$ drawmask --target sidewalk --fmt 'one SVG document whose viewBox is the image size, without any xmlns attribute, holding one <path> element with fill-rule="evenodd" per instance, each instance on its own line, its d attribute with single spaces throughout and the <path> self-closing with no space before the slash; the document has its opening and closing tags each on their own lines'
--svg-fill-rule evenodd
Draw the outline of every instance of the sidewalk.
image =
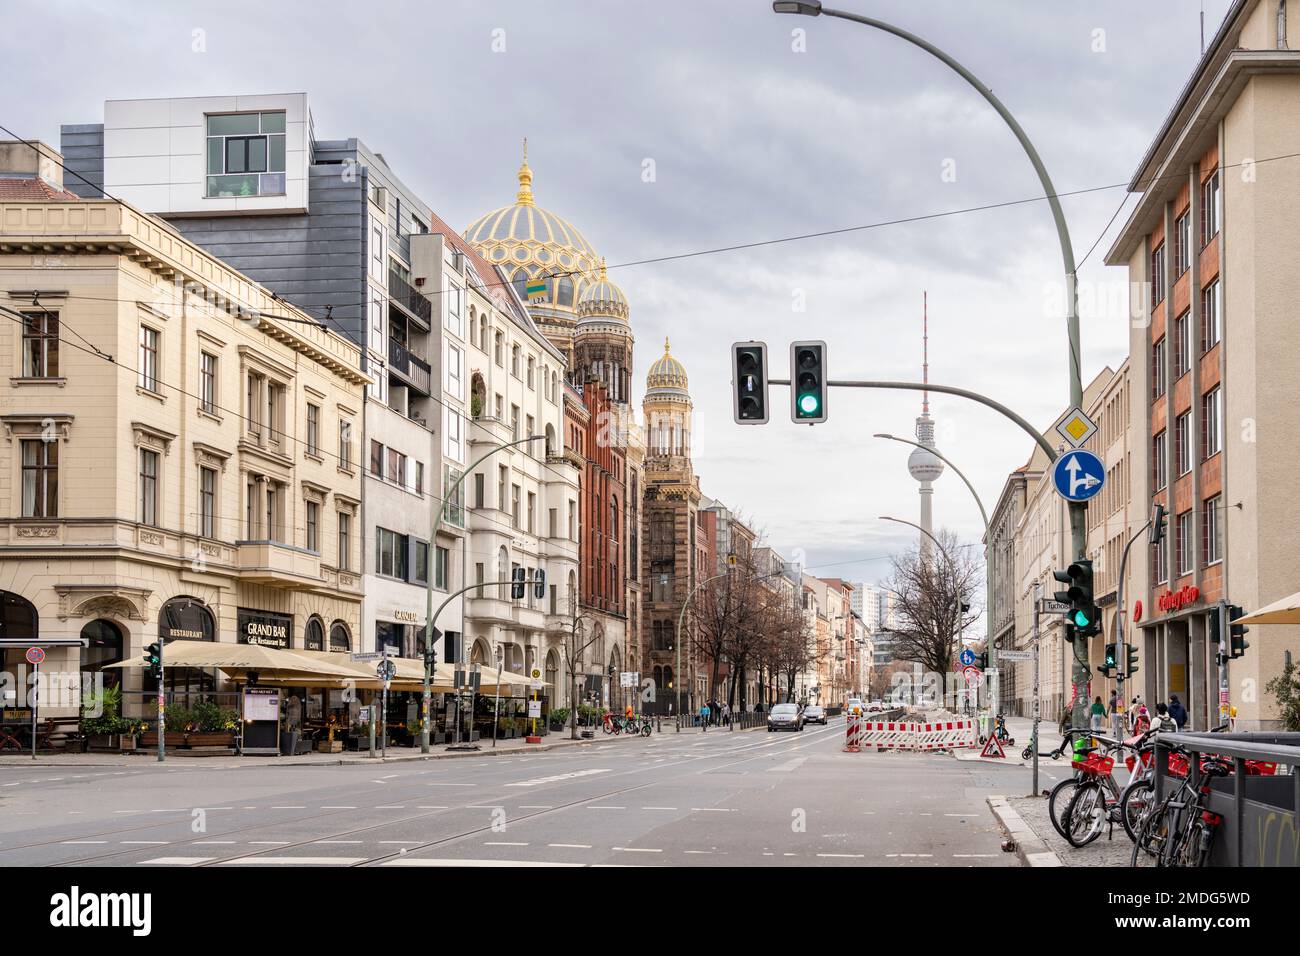
<svg viewBox="0 0 1300 956">
<path fill-rule="evenodd" d="M 1021 754 L 1031 741 L 1033 723 L 1032 718 L 1006 717 L 1007 731 L 1014 740 L 1014 744 L 1004 743 L 1005 760 L 998 758 L 984 758 L 980 756 L 983 746 L 979 745 L 973 749 L 953 752 L 956 759 L 964 761 L 993 762 L 1012 765 L 1029 766 L 1033 760 L 1023 760 Z M 1057 760 L 1052 760 L 1048 753 L 1061 745 L 1062 740 L 1057 723 L 1041 720 L 1039 726 L 1042 737 L 1039 752 L 1039 766 L 1069 767 L 1070 761 L 1068 754 Z"/>
<path fill-rule="evenodd" d="M 1016 852 L 1025 865 L 1033 867 L 1130 867 L 1133 846 L 1122 826 L 1117 824 L 1108 836 L 1108 827 L 1093 843 L 1081 848 L 1074 848 L 1056 832 L 1050 821 L 1047 798 L 1041 797 L 1014 797 L 992 796 L 988 798 L 989 806 L 1005 833 L 1017 843 Z"/>
<path fill-rule="evenodd" d="M 490 739 L 477 741 L 480 750 L 449 751 L 446 744 L 431 746 L 430 754 L 424 755 L 418 747 L 389 747 L 387 757 L 381 757 L 378 747 L 373 758 L 365 751 L 330 754 L 314 752 L 295 756 L 242 756 L 230 754 L 206 755 L 173 749 L 168 750 L 166 763 L 170 766 L 214 769 L 266 768 L 374 765 L 399 762 L 518 755 L 522 753 L 537 753 L 607 744 L 633 746 L 653 740 L 701 733 L 698 728 L 683 728 L 679 735 L 674 731 L 672 722 L 664 721 L 662 730 L 649 738 L 605 734 L 597 727 L 595 738 L 570 740 L 568 730 L 546 734 L 541 744 L 528 744 L 523 737 L 498 741 L 495 748 Z M 0 753 L 0 770 L 66 767 L 87 768 L 137 768 L 156 763 L 156 750 L 142 750 L 132 753 L 47 753 L 33 759 L 30 754 L 7 751 Z M 726 728 L 711 728 L 716 732 L 727 733 Z"/>
</svg>

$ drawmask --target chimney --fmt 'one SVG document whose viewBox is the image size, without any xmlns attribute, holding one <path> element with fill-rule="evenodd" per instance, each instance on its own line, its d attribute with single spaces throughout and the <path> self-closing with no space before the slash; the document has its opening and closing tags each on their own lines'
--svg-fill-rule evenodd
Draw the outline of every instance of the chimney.
<svg viewBox="0 0 1300 956">
<path fill-rule="evenodd" d="M 30 144 L 15 140 L 0 140 L 0 178 L 42 180 L 56 189 L 63 189 L 63 157 L 58 151 L 40 141 L 34 141 Z"/>
</svg>

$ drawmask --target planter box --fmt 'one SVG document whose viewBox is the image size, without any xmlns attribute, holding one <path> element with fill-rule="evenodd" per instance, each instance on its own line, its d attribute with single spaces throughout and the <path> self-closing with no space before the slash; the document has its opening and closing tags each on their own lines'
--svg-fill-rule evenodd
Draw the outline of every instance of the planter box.
<svg viewBox="0 0 1300 956">
<path fill-rule="evenodd" d="M 89 750 L 98 751 L 114 751 L 120 749 L 125 749 L 126 745 L 120 734 L 93 734 L 86 737 Z"/>
<path fill-rule="evenodd" d="M 333 741 L 323 740 L 316 742 L 316 748 L 317 752 L 326 753 L 341 753 L 343 750 L 343 741 L 337 739 Z"/>
<path fill-rule="evenodd" d="M 165 745 L 169 748 L 180 748 L 185 744 L 187 735 L 180 731 L 166 731 Z M 140 735 L 140 747 L 144 749 L 156 748 L 158 743 L 158 733 L 154 731 L 148 731 Z"/>
<path fill-rule="evenodd" d="M 192 748 L 203 747 L 234 747 L 234 733 L 230 731 L 220 731 L 218 732 L 190 732 L 187 736 L 187 745 Z"/>
</svg>

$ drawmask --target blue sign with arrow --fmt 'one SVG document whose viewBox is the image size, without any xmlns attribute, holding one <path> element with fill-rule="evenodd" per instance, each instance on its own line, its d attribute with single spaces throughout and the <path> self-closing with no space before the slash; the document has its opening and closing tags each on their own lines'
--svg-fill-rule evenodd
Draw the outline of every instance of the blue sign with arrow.
<svg viewBox="0 0 1300 956">
<path fill-rule="evenodd" d="M 976 661 L 976 657 L 973 651 L 968 648 L 962 650 L 959 659 L 962 665 L 966 666 L 970 666 L 974 665 Z"/>
<path fill-rule="evenodd" d="M 1099 493 L 1103 486 L 1105 478 L 1104 465 L 1098 456 L 1086 450 L 1075 449 L 1062 454 L 1054 463 L 1052 473 L 1054 485 L 1058 494 L 1066 500 L 1072 502 L 1081 502 L 1086 501 Z"/>
</svg>

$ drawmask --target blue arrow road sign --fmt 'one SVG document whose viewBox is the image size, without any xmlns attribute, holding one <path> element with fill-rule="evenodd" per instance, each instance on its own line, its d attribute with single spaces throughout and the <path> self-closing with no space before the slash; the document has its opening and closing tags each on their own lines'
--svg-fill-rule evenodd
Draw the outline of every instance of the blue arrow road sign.
<svg viewBox="0 0 1300 956">
<path fill-rule="evenodd" d="M 962 665 L 967 666 L 975 665 L 976 658 L 974 652 L 968 648 L 962 650 L 959 658 Z"/>
<path fill-rule="evenodd" d="M 1071 450 L 1058 457 L 1053 466 L 1053 480 L 1057 493 L 1067 501 L 1076 502 L 1086 501 L 1097 494 L 1104 484 L 1105 470 L 1102 461 L 1094 454 L 1085 450 Z"/>
</svg>

